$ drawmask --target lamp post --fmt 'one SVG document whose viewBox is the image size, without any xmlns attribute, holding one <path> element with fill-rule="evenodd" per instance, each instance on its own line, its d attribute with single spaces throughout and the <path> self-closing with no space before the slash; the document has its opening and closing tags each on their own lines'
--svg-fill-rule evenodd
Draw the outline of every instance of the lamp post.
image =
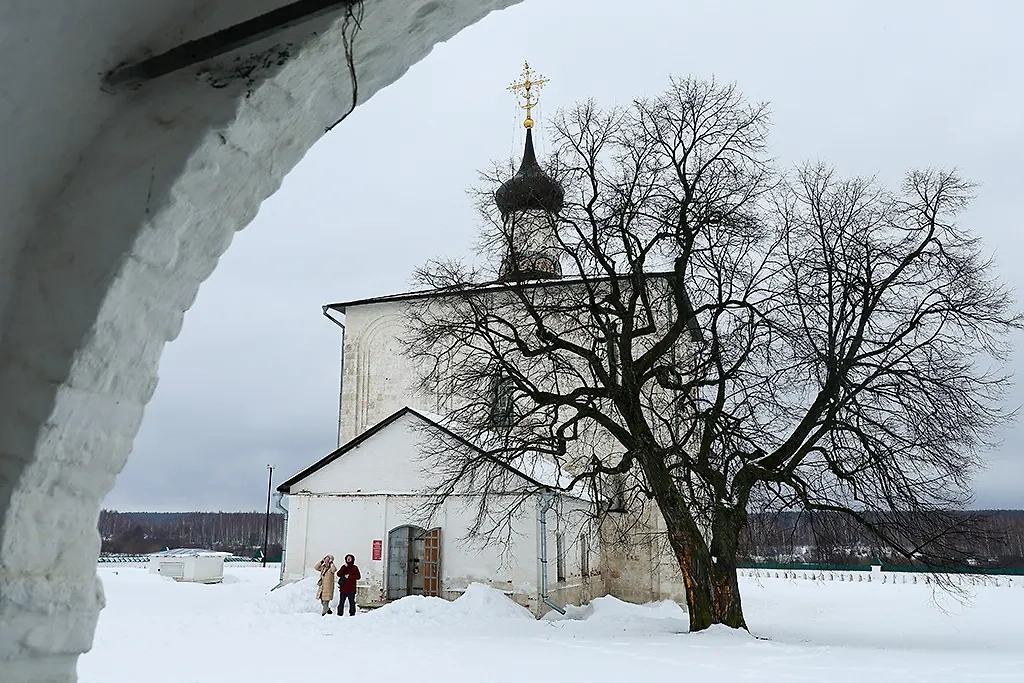
<svg viewBox="0 0 1024 683">
<path fill-rule="evenodd" d="M 267 503 L 266 509 L 265 524 L 262 557 L 262 566 L 266 567 L 268 544 L 270 513 L 271 494 L 272 484 L 272 477 L 274 466 L 267 464 L 268 474 Z"/>
</svg>

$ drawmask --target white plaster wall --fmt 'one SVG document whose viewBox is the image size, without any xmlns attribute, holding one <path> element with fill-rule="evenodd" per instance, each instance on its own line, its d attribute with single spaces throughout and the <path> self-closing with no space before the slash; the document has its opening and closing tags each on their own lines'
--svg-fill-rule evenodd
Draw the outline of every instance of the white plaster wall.
<svg viewBox="0 0 1024 683">
<path fill-rule="evenodd" d="M 548 512 L 547 544 L 548 548 L 548 581 L 549 597 L 557 604 L 583 604 L 594 598 L 605 594 L 600 577 L 602 561 L 600 539 L 593 524 L 591 507 L 589 503 L 572 497 L 560 496 L 555 499 L 553 510 Z M 558 581 L 557 571 L 558 553 L 557 536 L 562 534 L 565 575 L 563 581 Z M 586 551 L 589 556 L 589 572 L 583 572 L 584 536 Z M 537 537 L 539 542 L 540 533 L 538 521 Z M 547 612 L 548 608 L 541 608 L 541 612 Z"/>
<path fill-rule="evenodd" d="M 651 600 L 673 600 L 685 605 L 686 596 L 684 579 L 675 554 L 670 545 L 663 517 L 659 510 L 654 510 L 652 523 L 654 564 L 656 579 L 652 587 Z"/>
<path fill-rule="evenodd" d="M 308 528 L 311 497 L 302 495 L 290 495 L 285 498 L 288 511 L 288 522 L 284 545 L 285 550 L 282 580 L 287 582 L 296 581 L 303 577 L 307 565 L 309 553 L 315 554 L 317 551 L 309 549 L 308 536 Z M 322 557 L 331 551 L 325 551 L 319 556 Z"/>
<path fill-rule="evenodd" d="M 420 454 L 420 443 L 426 434 L 417 425 L 423 428 L 427 423 L 408 413 L 378 432 L 358 446 L 348 451 L 334 461 L 290 487 L 293 492 L 308 491 L 314 493 L 356 493 L 387 492 L 410 493 L 419 491 L 431 481 L 429 477 L 430 468 L 426 467 Z"/>
<path fill-rule="evenodd" d="M 425 424 L 418 416 L 405 415 L 290 488 L 285 580 L 293 581 L 312 574 L 312 567 L 327 553 L 339 558 L 349 553 L 355 554 L 364 577 L 361 587 L 360 600 L 379 601 L 385 588 L 388 534 L 394 528 L 408 524 L 429 528 L 442 527 L 442 582 L 446 597 L 455 597 L 472 582 L 488 583 L 510 594 L 532 609 L 539 609 L 537 598 L 540 582 L 539 551 L 539 521 L 536 504 L 526 504 L 512 522 L 513 532 L 507 544 L 490 544 L 468 537 L 476 517 L 478 498 L 458 496 L 449 499 L 433 520 L 425 518 L 426 498 L 418 494 L 432 482 L 431 471 L 420 458 L 420 441 L 431 436 L 420 428 Z M 590 568 L 598 575 L 600 566 L 599 543 L 589 527 L 589 503 L 562 496 L 548 515 L 549 577 L 552 593 L 574 603 L 590 595 L 587 589 L 591 577 L 581 573 L 580 535 L 589 536 Z M 564 582 L 556 582 L 557 535 L 563 534 L 566 574 Z M 373 540 L 382 540 L 384 553 L 380 561 L 371 561 Z M 495 509 L 503 509 L 502 500 L 497 500 Z"/>
<path fill-rule="evenodd" d="M 478 499 L 467 497 L 453 497 L 445 504 L 443 546 L 450 559 L 445 566 L 443 558 L 442 571 L 445 578 L 443 587 L 448 597 L 454 598 L 472 582 L 488 583 L 497 589 L 511 593 L 518 601 L 531 605 L 536 602 L 538 586 L 538 525 L 535 505 L 527 503 L 511 522 L 514 532 L 506 544 L 485 543 L 481 540 L 467 538 L 467 531 L 472 528 L 477 512 Z M 497 505 L 502 507 L 502 501 L 498 500 Z"/>
<path fill-rule="evenodd" d="M 99 505 L 123 465 L 155 384 L 162 345 L 175 337 L 202 281 L 209 276 L 235 232 L 247 224 L 289 171 L 351 100 L 338 24 L 324 18 L 207 65 L 206 77 L 193 67 L 149 84 L 135 92 L 108 95 L 99 90 L 99 75 L 121 62 L 141 58 L 284 4 L 284 0 L 85 1 L 0 0 L 0 176 L 0 414 L 0 668 L 5 683 L 73 681 L 77 655 L 89 648 L 103 595 L 94 571 L 100 543 L 96 529 Z M 368 0 L 356 59 L 361 101 L 396 79 L 435 45 L 490 12 L 517 0 Z M 230 74 L 233 59 L 274 47 L 287 53 L 287 63 L 243 82 Z M 210 75 L 226 87 L 212 88 Z"/>
<path fill-rule="evenodd" d="M 670 546 L 663 516 L 653 503 L 648 502 L 624 515 L 613 514 L 606 517 L 600 532 L 602 547 L 600 572 L 604 591 L 625 600 L 640 603 L 663 600 L 673 600 L 685 604 L 685 586 L 678 562 Z"/>
<path fill-rule="evenodd" d="M 363 577 L 360 583 L 360 602 L 375 602 L 384 596 L 389 531 L 397 527 L 410 524 L 427 528 L 442 527 L 442 589 L 456 594 L 472 582 L 489 583 L 500 589 L 512 592 L 527 603 L 534 602 L 537 588 L 536 519 L 532 509 L 514 524 L 517 532 L 507 558 L 502 557 L 503 548 L 465 542 L 473 517 L 472 501 L 459 498 L 450 499 L 433 520 L 425 519 L 421 508 L 427 500 L 420 496 L 390 494 L 350 495 L 302 494 L 289 495 L 289 504 L 298 512 L 297 519 L 290 519 L 286 560 L 285 579 L 290 582 L 315 574 L 313 567 L 325 554 L 332 554 L 338 559 L 350 553 L 355 555 Z M 381 561 L 372 561 L 373 540 L 382 540 L 383 552 Z"/>
<path fill-rule="evenodd" d="M 409 360 L 402 354 L 399 340 L 405 332 L 404 303 L 385 303 L 347 307 L 345 318 L 345 357 L 342 383 L 341 430 L 339 443 L 343 444 L 406 405 L 436 413 L 436 401 L 416 391 L 414 371 Z"/>
</svg>

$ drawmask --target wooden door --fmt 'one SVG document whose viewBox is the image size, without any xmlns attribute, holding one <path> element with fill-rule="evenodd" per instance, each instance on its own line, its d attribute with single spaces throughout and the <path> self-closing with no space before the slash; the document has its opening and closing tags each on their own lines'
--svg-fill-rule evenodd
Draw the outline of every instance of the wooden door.
<svg viewBox="0 0 1024 683">
<path fill-rule="evenodd" d="M 435 528 L 426 533 L 424 539 L 423 584 L 423 595 L 440 597 L 441 583 L 440 563 L 441 559 L 441 528 Z"/>
</svg>

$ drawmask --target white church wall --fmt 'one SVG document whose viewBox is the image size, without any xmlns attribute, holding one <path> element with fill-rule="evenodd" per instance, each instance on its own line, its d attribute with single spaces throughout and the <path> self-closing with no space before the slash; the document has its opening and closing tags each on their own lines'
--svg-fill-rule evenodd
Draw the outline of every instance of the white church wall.
<svg viewBox="0 0 1024 683">
<path fill-rule="evenodd" d="M 422 510 L 427 498 L 414 495 L 386 494 L 304 494 L 290 495 L 289 504 L 296 518 L 290 518 L 286 559 L 285 579 L 292 582 L 315 574 L 314 565 L 327 554 L 333 554 L 339 563 L 346 554 L 354 554 L 362 575 L 359 585 L 359 604 L 374 604 L 382 601 L 386 593 L 386 570 L 388 558 L 388 536 L 391 530 L 406 525 L 442 529 L 441 566 L 443 597 L 456 598 L 472 582 L 486 583 L 511 594 L 514 599 L 531 608 L 535 608 L 538 587 L 537 524 L 534 506 L 527 505 L 523 515 L 515 523 L 515 532 L 509 545 L 484 545 L 465 539 L 474 519 L 473 498 L 451 498 L 433 520 L 426 519 Z M 373 560 L 374 541 L 381 541 L 380 560 Z M 553 534 L 550 547 L 554 554 L 555 542 Z"/>
<path fill-rule="evenodd" d="M 550 600 L 561 605 L 580 605 L 604 594 L 601 578 L 601 545 L 592 520 L 592 509 L 590 503 L 569 496 L 558 496 L 548 516 L 547 544 L 548 548 L 548 591 Z M 540 552 L 539 543 L 540 533 L 538 521 L 538 557 Z"/>
<path fill-rule="evenodd" d="M 467 532 L 472 529 L 476 518 L 479 499 L 474 497 L 458 497 L 447 500 L 442 518 L 435 521 L 447 531 L 442 540 L 443 551 L 442 568 L 444 597 L 457 598 L 468 585 L 474 582 L 484 583 L 509 594 L 512 598 L 531 609 L 536 606 L 538 591 L 537 519 L 535 506 L 529 503 L 524 505 L 519 515 L 512 522 L 513 532 L 506 542 L 486 544 L 480 539 L 467 539 Z M 498 508 L 503 505 L 499 499 Z"/>
<path fill-rule="evenodd" d="M 430 433 L 418 429 L 426 423 L 414 415 L 405 415 L 291 487 L 285 576 L 291 582 L 313 574 L 313 565 L 329 552 L 339 559 L 348 553 L 355 554 L 363 576 L 359 598 L 365 604 L 380 601 L 384 594 L 389 531 L 404 525 L 442 528 L 442 595 L 454 599 L 472 582 L 487 583 L 512 595 L 518 601 L 535 610 L 539 585 L 537 507 L 528 502 L 513 523 L 514 532 L 506 545 L 466 540 L 475 523 L 477 497 L 451 497 L 431 521 L 425 517 L 426 498 L 419 493 L 430 483 L 430 471 L 420 459 L 419 441 Z M 566 548 L 575 548 L 579 534 L 579 513 L 563 522 L 561 508 L 550 512 L 550 550 L 553 559 L 556 547 L 556 529 L 566 529 Z M 569 559 L 569 576 L 563 590 L 577 589 L 581 579 L 578 559 Z M 374 540 L 382 543 L 381 559 L 372 560 Z M 583 506 L 582 502 L 569 499 L 570 505 Z"/>
<path fill-rule="evenodd" d="M 289 523 L 288 552 L 286 556 L 286 580 L 292 581 L 316 574 L 313 566 L 327 554 L 334 555 L 339 565 L 346 554 L 354 554 L 362 575 L 361 585 L 376 585 L 382 582 L 384 562 L 372 560 L 373 540 L 386 539 L 385 530 L 388 499 L 384 496 L 328 496 L 307 494 L 290 496 L 290 503 L 303 510 L 301 525 Z"/>
<path fill-rule="evenodd" d="M 651 598 L 657 600 L 674 600 L 685 605 L 685 586 L 681 570 L 674 552 L 669 542 L 664 518 L 660 511 L 652 504 L 651 519 L 652 531 L 654 535 L 654 570 L 657 578 L 656 589 Z"/>
<path fill-rule="evenodd" d="M 668 539 L 663 516 L 654 504 L 648 502 L 624 515 L 612 514 L 606 518 L 600 530 L 602 551 L 601 568 L 603 591 L 625 600 L 638 603 L 661 600 L 672 600 L 685 603 L 685 588 L 681 572 Z"/>
<path fill-rule="evenodd" d="M 435 411 L 434 402 L 421 396 L 413 389 L 415 380 L 412 367 L 401 351 L 399 340 L 404 330 L 403 303 L 384 303 L 348 307 L 345 316 L 345 340 L 340 435 L 340 444 L 345 443 L 403 407 L 408 406 L 428 411 Z"/>
<path fill-rule="evenodd" d="M 377 492 L 410 493 L 420 491 L 426 484 L 424 463 L 420 460 L 419 442 L 421 435 L 413 426 L 425 424 L 418 418 L 411 415 L 405 415 L 325 467 L 292 486 L 292 491 L 309 491 L 313 493 L 372 493 Z"/>
<path fill-rule="evenodd" d="M 289 496 L 287 499 L 288 515 L 287 534 L 285 540 L 285 547 L 283 580 L 287 582 L 297 581 L 303 578 L 306 565 L 307 549 L 308 545 L 307 538 L 309 507 L 310 498 L 306 496 Z"/>
</svg>

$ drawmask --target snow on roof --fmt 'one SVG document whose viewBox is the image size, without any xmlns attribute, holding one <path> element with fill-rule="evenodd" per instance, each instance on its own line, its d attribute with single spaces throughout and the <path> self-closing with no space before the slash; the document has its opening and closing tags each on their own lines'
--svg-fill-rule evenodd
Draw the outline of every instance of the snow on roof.
<svg viewBox="0 0 1024 683">
<path fill-rule="evenodd" d="M 205 549 L 195 549 L 189 548 L 187 549 L 169 549 L 155 552 L 148 555 L 151 557 L 226 557 L 232 555 L 227 552 L 222 552 Z"/>
</svg>

